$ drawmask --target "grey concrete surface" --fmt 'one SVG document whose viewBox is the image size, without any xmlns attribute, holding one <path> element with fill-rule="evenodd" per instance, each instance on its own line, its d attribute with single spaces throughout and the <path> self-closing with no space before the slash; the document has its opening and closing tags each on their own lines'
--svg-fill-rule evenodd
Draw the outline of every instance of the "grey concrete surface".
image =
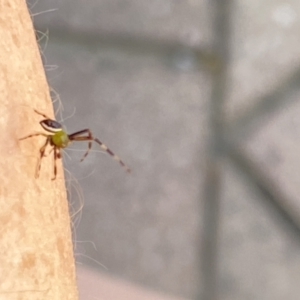
<svg viewBox="0 0 300 300">
<path fill-rule="evenodd" d="M 168 0 L 162 1 L 146 1 L 118 0 L 111 1 L 107 0 L 74 1 L 70 0 L 62 1 L 54 0 L 56 1 L 44 1 L 34 2 L 29 6 L 35 18 L 36 24 L 40 27 L 53 27 L 59 30 L 83 33 L 88 34 L 96 33 L 100 35 L 120 36 L 134 36 L 147 39 L 155 39 L 175 41 L 193 46 L 199 46 L 208 45 L 212 37 L 211 17 L 212 9 L 210 1 L 197 0 L 181 1 Z M 47 13 L 40 14 L 43 10 Z M 58 9 L 55 11 L 50 11 L 53 9 Z"/>
<path fill-rule="evenodd" d="M 231 87 L 228 93 L 228 99 L 226 106 L 229 120 L 234 120 L 244 113 L 260 101 L 262 97 L 269 93 L 281 85 L 283 81 L 297 70 L 300 64 L 300 41 L 298 37 L 298 32 L 300 25 L 300 20 L 299 16 L 300 8 L 300 4 L 297 0 L 289 1 L 274 1 L 270 0 L 264 1 L 255 0 L 247 3 L 244 1 L 235 1 L 235 8 L 232 12 L 232 53 L 232 61 L 230 65 L 230 70 L 229 79 L 231 83 Z"/>
<path fill-rule="evenodd" d="M 299 239 L 283 224 L 280 218 L 269 206 L 262 202 L 261 194 L 253 189 L 238 170 L 227 164 L 224 168 L 225 178 L 222 193 L 221 243 L 220 250 L 220 273 L 221 281 L 219 293 L 219 299 L 245 299 L 249 300 L 256 299 L 277 299 L 297 299 L 299 294 L 300 264 Z"/>
<path fill-rule="evenodd" d="M 207 159 L 215 154 L 206 152 L 212 126 L 211 96 L 213 61 L 212 45 L 215 39 L 213 19 L 218 1 L 51 1 L 40 1 L 31 7 L 37 30 L 48 30 L 50 38 L 43 50 L 44 61 L 50 86 L 59 93 L 64 109 L 58 113 L 58 118 L 72 116 L 64 122 L 70 132 L 88 127 L 132 168 L 133 172 L 129 177 L 110 157 L 96 151 L 91 153 L 84 163 L 79 163 L 85 145 L 75 145 L 67 152 L 71 159 L 65 156 L 65 167 L 78 181 L 68 179 L 71 206 L 78 207 L 84 200 L 84 208 L 74 218 L 74 236 L 78 261 L 115 276 L 186 298 L 199 299 L 204 289 L 205 270 L 200 268 L 205 258 L 201 253 L 204 186 Z M 299 163 L 298 152 L 299 142 L 298 99 L 300 44 L 299 34 L 300 20 L 300 5 L 298 1 L 233 1 L 229 41 L 231 46 L 224 114 L 232 130 L 223 146 L 233 140 L 236 144 L 224 150 L 223 185 L 221 191 L 218 273 L 219 299 L 297 299 L 299 270 Z M 238 144 L 250 166 L 243 169 L 234 151 L 228 154 Z M 250 173 L 252 165 L 258 173 Z"/>
</svg>

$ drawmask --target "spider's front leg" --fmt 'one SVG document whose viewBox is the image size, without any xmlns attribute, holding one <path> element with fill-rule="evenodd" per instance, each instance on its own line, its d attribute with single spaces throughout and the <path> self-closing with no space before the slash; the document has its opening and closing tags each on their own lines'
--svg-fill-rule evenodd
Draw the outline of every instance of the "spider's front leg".
<svg viewBox="0 0 300 300">
<path fill-rule="evenodd" d="M 37 133 L 31 134 L 21 138 L 18 139 L 21 140 L 25 140 L 25 139 L 37 136 L 43 136 L 47 138 L 48 136 L 48 135 L 44 133 L 39 132 Z"/>
<path fill-rule="evenodd" d="M 92 147 L 92 143 L 93 139 L 94 139 L 90 130 L 89 129 L 85 129 L 74 133 L 68 136 L 71 141 L 88 141 L 88 149 L 80 161 L 82 162 L 86 157 L 89 153 Z M 85 136 L 81 136 L 85 134 L 88 134 Z"/>
<path fill-rule="evenodd" d="M 88 149 L 81 160 L 82 161 L 84 160 L 89 153 L 92 147 L 92 143 L 93 141 L 100 145 L 101 149 L 105 151 L 117 161 L 121 164 L 121 166 L 125 168 L 128 173 L 132 172 L 131 171 L 129 167 L 103 143 L 97 138 L 94 138 L 91 131 L 89 129 L 86 129 L 79 131 L 69 135 L 69 139 L 72 141 L 88 141 Z M 88 134 L 84 136 L 81 136 L 85 134 Z"/>
<path fill-rule="evenodd" d="M 46 119 L 52 119 L 46 115 L 45 114 L 38 111 L 39 110 L 34 109 L 34 111 L 38 114 L 42 116 Z"/>
</svg>

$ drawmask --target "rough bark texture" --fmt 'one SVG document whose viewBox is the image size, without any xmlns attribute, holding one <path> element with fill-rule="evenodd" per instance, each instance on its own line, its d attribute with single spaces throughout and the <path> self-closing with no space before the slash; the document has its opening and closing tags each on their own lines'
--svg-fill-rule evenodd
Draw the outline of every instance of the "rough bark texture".
<svg viewBox="0 0 300 300">
<path fill-rule="evenodd" d="M 43 143 L 43 137 L 36 137 L 22 141 L 19 138 L 41 130 L 39 123 L 42 117 L 34 113 L 34 108 L 47 114 L 53 116 L 49 91 L 38 48 L 32 23 L 25 1 L 15 0 L 0 0 L 0 98 L 1 112 L 0 117 L 1 135 L 0 152 L 1 156 L 0 167 L 0 299 L 77 299 L 74 259 L 72 245 L 70 220 L 61 163 L 58 164 L 58 175 L 55 181 L 51 180 L 53 173 L 52 155 L 43 158 L 41 173 L 39 178 L 35 179 L 35 170 L 40 147 Z"/>
</svg>

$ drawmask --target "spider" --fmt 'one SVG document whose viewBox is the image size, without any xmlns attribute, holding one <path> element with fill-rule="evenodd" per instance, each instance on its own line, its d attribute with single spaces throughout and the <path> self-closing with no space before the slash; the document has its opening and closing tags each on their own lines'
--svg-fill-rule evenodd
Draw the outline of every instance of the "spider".
<svg viewBox="0 0 300 300">
<path fill-rule="evenodd" d="M 50 134 L 40 132 L 28 135 L 18 140 L 23 140 L 29 138 L 37 136 L 43 136 L 47 139 L 44 144 L 40 149 L 40 155 L 37 166 L 36 173 L 36 178 L 38 178 L 40 173 L 41 165 L 42 158 L 46 156 L 45 153 L 47 145 L 53 146 L 49 153 L 53 151 L 54 157 L 54 176 L 51 180 L 56 180 L 57 170 L 57 159 L 61 159 L 61 149 L 67 148 L 72 142 L 77 141 L 88 141 L 88 149 L 84 155 L 81 160 L 82 161 L 86 158 L 90 151 L 92 147 L 92 143 L 95 142 L 100 145 L 100 147 L 110 155 L 117 161 L 122 165 L 129 174 L 131 171 L 118 156 L 113 153 L 110 149 L 97 138 L 94 137 L 90 129 L 81 130 L 72 134 L 69 134 L 65 131 L 60 123 L 50 118 L 46 115 L 36 110 L 33 110 L 38 114 L 46 118 L 39 122 L 44 130 L 48 131 Z"/>
</svg>

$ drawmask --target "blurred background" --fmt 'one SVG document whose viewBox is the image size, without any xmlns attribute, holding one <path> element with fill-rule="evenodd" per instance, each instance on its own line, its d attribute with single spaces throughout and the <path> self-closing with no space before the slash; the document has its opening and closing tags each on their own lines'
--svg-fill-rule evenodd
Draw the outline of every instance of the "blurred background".
<svg viewBox="0 0 300 300">
<path fill-rule="evenodd" d="M 89 128 L 131 167 L 132 175 L 126 174 L 123 169 L 96 145 L 83 163 L 79 162 L 87 147 L 86 143 L 76 143 L 63 156 L 73 225 L 75 253 L 78 267 L 78 277 L 81 299 L 218 299 L 222 300 L 255 299 L 297 299 L 300 292 L 300 203 L 299 199 L 300 167 L 300 89 L 300 2 L 295 0 L 235 1 L 223 0 L 156 0 L 152 1 L 112 0 L 61 1 L 29 0 L 28 4 L 35 26 L 58 120 L 62 121 L 70 133 Z"/>
</svg>

